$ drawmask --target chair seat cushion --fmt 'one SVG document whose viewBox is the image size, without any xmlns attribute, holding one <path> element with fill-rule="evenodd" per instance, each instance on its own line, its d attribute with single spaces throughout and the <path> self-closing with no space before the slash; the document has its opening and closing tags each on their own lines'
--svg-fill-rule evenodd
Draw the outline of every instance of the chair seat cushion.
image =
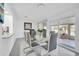
<svg viewBox="0 0 79 59">
<path fill-rule="evenodd" d="M 45 48 L 44 49 L 48 50 L 48 45 L 45 45 L 41 47 Z"/>
<path fill-rule="evenodd" d="M 38 43 L 34 42 L 32 42 L 31 46 L 33 47 L 38 45 Z"/>
</svg>

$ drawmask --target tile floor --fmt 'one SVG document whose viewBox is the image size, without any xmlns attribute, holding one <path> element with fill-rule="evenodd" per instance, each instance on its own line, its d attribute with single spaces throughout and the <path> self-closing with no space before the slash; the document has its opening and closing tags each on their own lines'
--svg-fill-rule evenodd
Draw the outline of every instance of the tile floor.
<svg viewBox="0 0 79 59">
<path fill-rule="evenodd" d="M 23 51 L 24 48 L 29 46 L 25 41 L 24 39 L 17 39 L 13 48 L 10 54 L 10 56 L 25 56 L 24 52 Z M 55 50 L 50 52 L 50 55 L 53 56 L 72 56 L 76 54 L 72 52 L 67 50 L 67 49 L 57 46 L 57 50 L 56 48 Z M 38 47 L 34 47 L 34 51 L 36 52 L 33 52 L 27 55 L 30 56 L 36 56 L 37 54 L 37 52 L 41 52 L 41 55 L 43 55 L 47 53 L 47 51 L 42 48 L 43 47 L 39 48 L 39 45 Z M 30 50 L 29 48 L 27 51 Z M 40 49 L 41 49 L 41 50 L 40 51 Z"/>
<path fill-rule="evenodd" d="M 75 40 L 71 40 L 65 39 L 57 39 L 58 43 L 61 43 L 66 44 L 70 46 L 75 47 Z"/>
</svg>

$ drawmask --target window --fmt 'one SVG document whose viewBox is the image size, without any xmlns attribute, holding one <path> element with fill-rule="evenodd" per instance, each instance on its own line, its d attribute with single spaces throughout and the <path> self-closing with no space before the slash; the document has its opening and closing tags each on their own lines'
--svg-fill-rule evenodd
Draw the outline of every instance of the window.
<svg viewBox="0 0 79 59">
<path fill-rule="evenodd" d="M 58 25 L 51 26 L 51 31 L 55 31 L 56 33 L 63 34 L 64 33 L 70 36 L 75 36 L 75 25 L 71 24 L 64 24 L 66 25 L 62 24 L 64 25 L 60 25 L 56 26 Z"/>
<path fill-rule="evenodd" d="M 70 36 L 75 36 L 75 25 L 71 25 L 70 28 Z"/>
<path fill-rule="evenodd" d="M 68 34 L 68 25 L 59 25 L 59 30 L 61 33 L 62 34 L 63 33 Z"/>
<path fill-rule="evenodd" d="M 51 31 L 56 31 L 54 32 L 58 33 L 58 26 L 52 26 L 51 29 Z"/>
</svg>

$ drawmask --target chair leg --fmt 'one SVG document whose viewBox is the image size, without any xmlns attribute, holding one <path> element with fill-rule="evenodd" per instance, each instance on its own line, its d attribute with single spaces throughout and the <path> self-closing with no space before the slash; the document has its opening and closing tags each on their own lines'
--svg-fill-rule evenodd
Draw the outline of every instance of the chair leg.
<svg viewBox="0 0 79 59">
<path fill-rule="evenodd" d="M 33 52 L 34 52 L 34 49 L 33 51 L 30 47 L 27 47 L 23 49 L 23 51 L 25 55 L 26 56 Z M 31 50 L 27 51 L 28 52 L 24 51 L 27 49 L 31 49 Z"/>
<path fill-rule="evenodd" d="M 35 51 L 31 50 L 27 52 L 26 55 L 26 56 Z"/>
<path fill-rule="evenodd" d="M 26 54 L 25 50 L 31 47 L 27 47 L 23 49 L 24 54 Z"/>
</svg>

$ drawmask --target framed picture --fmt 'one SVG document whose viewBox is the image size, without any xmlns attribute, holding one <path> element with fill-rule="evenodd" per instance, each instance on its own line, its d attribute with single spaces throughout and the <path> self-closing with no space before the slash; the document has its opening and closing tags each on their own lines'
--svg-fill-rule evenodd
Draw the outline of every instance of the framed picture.
<svg viewBox="0 0 79 59">
<path fill-rule="evenodd" d="M 24 30 L 28 30 L 32 29 L 32 23 L 24 22 Z"/>
</svg>

